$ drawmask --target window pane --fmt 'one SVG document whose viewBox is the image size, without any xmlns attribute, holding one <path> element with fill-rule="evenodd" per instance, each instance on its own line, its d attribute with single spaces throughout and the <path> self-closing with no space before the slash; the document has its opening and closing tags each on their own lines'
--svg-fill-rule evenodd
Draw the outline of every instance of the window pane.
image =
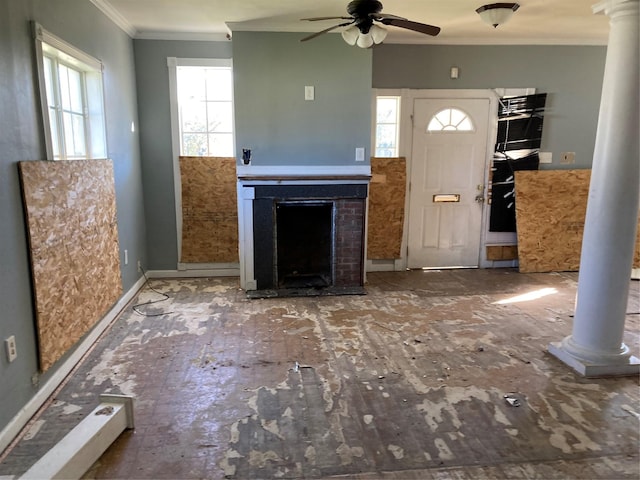
<svg viewBox="0 0 640 480">
<path fill-rule="evenodd" d="M 208 155 L 213 156 L 224 157 L 228 157 L 233 156 L 233 134 L 209 134 L 209 151 Z"/>
<path fill-rule="evenodd" d="M 191 100 L 195 100 L 202 101 L 206 99 L 205 90 L 206 83 L 205 78 L 205 73 L 202 68 L 184 67 L 178 67 L 177 72 L 177 81 L 179 104 Z"/>
<path fill-rule="evenodd" d="M 439 131 L 443 129 L 443 126 L 441 122 L 435 117 L 430 121 L 430 122 L 427 129 L 429 131 Z"/>
<path fill-rule="evenodd" d="M 376 148 L 387 148 L 396 149 L 396 125 L 377 125 L 376 132 Z"/>
<path fill-rule="evenodd" d="M 466 117 L 458 124 L 457 129 L 460 131 L 471 131 L 473 130 L 473 126 L 470 119 Z"/>
<path fill-rule="evenodd" d="M 54 158 L 60 158 L 60 148 L 58 127 L 57 112 L 55 108 L 49 108 L 49 120 L 52 140 L 53 152 Z"/>
<path fill-rule="evenodd" d="M 182 151 L 182 155 L 189 156 L 206 156 L 208 151 L 207 144 L 207 134 L 183 134 Z"/>
<path fill-rule="evenodd" d="M 456 126 L 467 117 L 465 113 L 457 109 L 452 109 L 450 110 L 451 114 L 451 124 Z"/>
<path fill-rule="evenodd" d="M 232 75 L 230 69 L 220 69 L 210 68 L 206 70 L 206 90 L 207 100 L 211 101 L 214 100 L 221 100 L 232 101 Z"/>
<path fill-rule="evenodd" d="M 376 157 L 385 158 L 393 157 L 397 156 L 395 153 L 395 149 L 383 148 L 377 148 L 376 151 Z"/>
<path fill-rule="evenodd" d="M 208 102 L 208 132 L 223 132 L 228 133 L 232 132 L 232 107 L 230 102 Z"/>
<path fill-rule="evenodd" d="M 66 110 L 70 110 L 71 102 L 69 94 L 69 89 L 68 68 L 63 65 L 58 65 L 59 79 L 59 84 L 61 97 L 60 101 L 61 103 L 61 107 Z"/>
<path fill-rule="evenodd" d="M 81 76 L 79 72 L 72 69 L 68 69 L 69 79 L 69 90 L 70 104 L 71 110 L 75 112 L 81 113 L 83 112 L 82 91 L 81 80 Z"/>
<path fill-rule="evenodd" d="M 182 132 L 207 132 L 206 123 L 206 103 L 198 101 L 188 101 L 181 104 L 181 112 Z"/>
<path fill-rule="evenodd" d="M 451 116 L 450 111 L 450 109 L 446 109 L 436 114 L 435 118 L 444 126 L 449 125 L 450 123 Z"/>
<path fill-rule="evenodd" d="M 377 117 L 376 123 L 397 123 L 397 99 L 393 98 L 378 98 L 376 107 Z"/>
<path fill-rule="evenodd" d="M 84 117 L 81 115 L 73 115 L 72 119 L 73 121 L 74 148 L 72 154 L 75 156 L 86 157 L 85 130 L 84 121 Z"/>
<path fill-rule="evenodd" d="M 49 107 L 55 106 L 55 99 L 53 86 L 52 71 L 53 66 L 50 58 L 44 56 L 44 72 L 46 91 L 47 103 Z"/>
<path fill-rule="evenodd" d="M 86 153 L 84 138 L 84 120 L 81 116 L 63 112 L 63 121 L 65 145 L 65 151 L 66 157 L 84 157 Z"/>
</svg>

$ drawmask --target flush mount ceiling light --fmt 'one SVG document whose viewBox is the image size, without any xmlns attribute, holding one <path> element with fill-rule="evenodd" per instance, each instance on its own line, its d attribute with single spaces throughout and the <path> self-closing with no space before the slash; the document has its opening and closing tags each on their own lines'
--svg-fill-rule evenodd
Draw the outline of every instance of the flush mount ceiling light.
<svg viewBox="0 0 640 480">
<path fill-rule="evenodd" d="M 520 6 L 518 3 L 495 3 L 482 6 L 475 10 L 479 14 L 483 21 L 491 25 L 495 28 L 499 25 L 505 23 Z"/>
</svg>

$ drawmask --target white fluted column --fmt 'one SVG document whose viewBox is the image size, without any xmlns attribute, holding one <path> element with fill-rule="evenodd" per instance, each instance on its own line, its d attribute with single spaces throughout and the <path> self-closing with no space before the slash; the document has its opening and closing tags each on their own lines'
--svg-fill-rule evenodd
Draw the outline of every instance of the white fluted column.
<svg viewBox="0 0 640 480">
<path fill-rule="evenodd" d="M 638 218 L 640 191 L 639 105 L 640 101 L 639 60 L 639 0 L 607 0 L 593 6 L 594 13 L 604 13 L 610 17 L 610 30 L 587 209 L 582 247 L 575 316 L 572 334 L 560 343 L 552 343 L 549 347 L 550 352 L 582 375 L 593 376 L 636 374 L 640 373 L 640 361 L 630 354 L 628 347 L 623 343 L 623 336 Z"/>
</svg>

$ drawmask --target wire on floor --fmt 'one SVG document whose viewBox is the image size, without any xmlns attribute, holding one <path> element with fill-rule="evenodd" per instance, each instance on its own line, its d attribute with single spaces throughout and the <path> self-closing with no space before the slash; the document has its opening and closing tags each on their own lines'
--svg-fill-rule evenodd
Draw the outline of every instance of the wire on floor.
<svg viewBox="0 0 640 480">
<path fill-rule="evenodd" d="M 144 269 L 140 266 L 142 272 L 145 279 L 145 285 L 152 291 L 157 294 L 162 296 L 164 298 L 149 301 L 134 305 L 132 308 L 134 312 L 142 316 L 149 317 L 153 317 L 166 315 L 174 313 L 173 311 L 169 312 L 164 312 L 152 314 L 141 311 L 140 307 L 146 306 L 162 302 L 168 300 L 170 297 L 166 294 L 157 290 L 150 285 L 149 280 Z"/>
</svg>

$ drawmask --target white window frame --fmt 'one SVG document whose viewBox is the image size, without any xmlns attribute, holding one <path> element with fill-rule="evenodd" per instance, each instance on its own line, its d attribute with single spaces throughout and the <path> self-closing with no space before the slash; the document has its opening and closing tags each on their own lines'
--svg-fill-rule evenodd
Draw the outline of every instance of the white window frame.
<svg viewBox="0 0 640 480">
<path fill-rule="evenodd" d="M 174 179 L 176 218 L 178 270 L 219 268 L 221 267 L 237 268 L 237 264 L 222 265 L 202 264 L 185 264 L 180 262 L 182 247 L 182 197 L 181 180 L 179 159 L 181 155 L 181 139 L 177 82 L 177 67 L 182 66 L 207 67 L 228 67 L 233 69 L 232 58 L 187 58 L 167 57 L 167 64 L 169 76 L 169 84 L 172 148 Z M 235 156 L 236 143 L 235 112 L 235 101 L 232 110 L 233 117 L 232 122 L 233 127 L 232 138 Z"/>
<path fill-rule="evenodd" d="M 397 104 L 396 121 L 393 123 L 384 123 L 385 125 L 392 124 L 396 126 L 395 145 L 395 154 L 387 157 L 388 158 L 392 158 L 399 157 L 400 145 L 400 133 L 401 127 L 400 122 L 402 111 L 402 98 L 400 94 L 395 95 L 385 94 L 374 94 L 373 103 L 373 114 L 372 118 L 373 122 L 373 143 L 372 150 L 374 153 L 373 157 L 378 157 L 378 140 L 377 136 L 378 126 L 382 124 L 378 122 L 377 113 L 377 105 L 379 99 L 395 99 Z"/>
<path fill-rule="evenodd" d="M 191 58 L 187 63 L 186 59 L 177 59 L 176 72 L 176 80 L 177 80 L 178 68 L 183 67 L 222 69 L 233 71 L 231 59 L 217 59 L 202 61 L 196 61 L 192 62 Z M 231 110 L 231 122 L 230 131 L 220 132 L 215 132 L 211 131 L 207 128 L 206 134 L 219 133 L 230 134 L 232 146 L 230 157 L 235 157 L 235 130 L 234 111 L 233 82 L 230 86 L 231 100 L 212 100 L 207 97 L 208 88 L 205 92 L 205 97 L 204 101 L 207 105 L 211 103 L 225 103 L 230 104 Z M 184 151 L 184 140 L 186 135 L 195 133 L 200 135 L 204 132 L 187 132 L 183 131 L 183 120 L 179 109 L 180 149 L 181 155 L 188 156 L 189 154 Z M 180 107 L 179 103 L 180 99 L 178 97 L 178 108 Z M 208 107 L 206 113 L 207 117 L 209 113 Z M 209 138 L 207 138 L 207 144 L 209 147 Z M 191 65 L 190 63 L 199 63 L 196 65 Z M 177 81 L 175 87 L 178 87 Z M 205 157 L 210 155 L 201 155 Z M 214 156 L 222 156 L 220 155 L 211 155 Z"/>
<path fill-rule="evenodd" d="M 36 59 L 42 117 L 43 121 L 46 155 L 48 160 L 65 160 L 107 158 L 106 126 L 103 81 L 103 65 L 101 61 L 85 53 L 44 29 L 40 24 L 33 22 L 32 26 L 35 43 Z M 81 157 L 77 156 L 69 156 L 67 151 L 64 147 L 64 126 L 61 118 L 59 100 L 54 93 L 57 113 L 56 118 L 51 118 L 46 86 L 44 57 L 51 58 L 54 65 L 61 64 L 81 73 L 84 126 L 85 155 Z M 57 124 L 59 154 L 54 155 L 54 140 L 51 127 L 53 121 Z M 54 84 L 58 83 L 56 78 Z"/>
</svg>

